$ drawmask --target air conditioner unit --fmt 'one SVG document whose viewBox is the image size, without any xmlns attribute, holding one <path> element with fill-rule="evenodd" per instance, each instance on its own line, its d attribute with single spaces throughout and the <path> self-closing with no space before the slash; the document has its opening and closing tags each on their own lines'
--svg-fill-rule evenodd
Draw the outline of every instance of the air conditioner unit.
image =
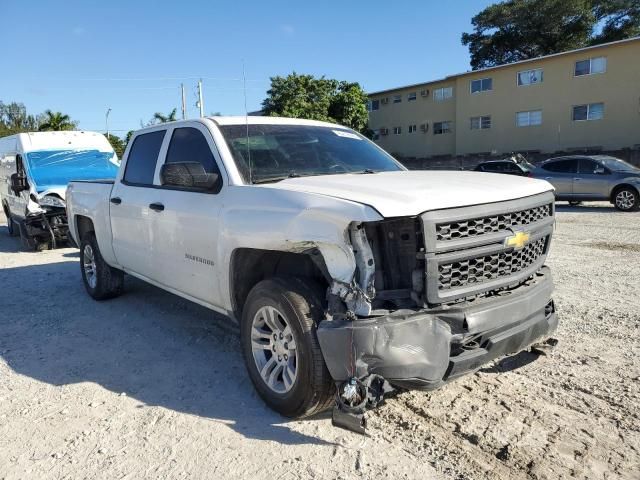
<svg viewBox="0 0 640 480">
<path fill-rule="evenodd" d="M 387 97 L 385 97 L 380 100 L 381 104 L 388 104 L 389 100 L 389 98 Z"/>
<path fill-rule="evenodd" d="M 388 135 L 389 131 L 387 128 L 380 128 L 379 133 L 381 136 Z"/>
<path fill-rule="evenodd" d="M 420 125 L 420 129 L 423 133 L 427 133 L 429 129 L 429 125 L 428 123 L 424 123 Z"/>
<path fill-rule="evenodd" d="M 424 89 L 422 90 L 421 91 L 421 96 L 424 97 L 428 97 L 430 92 L 429 89 Z"/>
</svg>

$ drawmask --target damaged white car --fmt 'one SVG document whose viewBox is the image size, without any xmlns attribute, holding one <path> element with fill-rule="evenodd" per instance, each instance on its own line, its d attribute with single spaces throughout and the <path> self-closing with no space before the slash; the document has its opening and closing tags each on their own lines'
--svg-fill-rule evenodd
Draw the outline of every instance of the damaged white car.
<svg viewBox="0 0 640 480">
<path fill-rule="evenodd" d="M 36 250 L 54 248 L 68 239 L 65 198 L 67 183 L 73 179 L 113 179 L 117 172 L 119 163 L 115 152 L 105 137 L 101 133 L 84 131 L 57 131 L 24 133 L 0 138 L 0 200 L 6 217 L 9 234 L 13 236 L 20 235 L 24 244 Z"/>
<path fill-rule="evenodd" d="M 409 171 L 369 140 L 348 128 L 320 122 L 266 117 L 213 117 L 147 127 L 133 135 L 115 181 L 71 182 L 67 194 L 70 233 L 80 246 L 81 272 L 87 292 L 98 301 L 121 294 L 125 272 L 233 318 L 240 324 L 242 349 L 250 378 L 266 403 L 288 417 L 311 415 L 334 404 L 334 423 L 360 432 L 364 428 L 363 412 L 380 403 L 384 394 L 396 388 L 433 389 L 494 359 L 547 341 L 557 326 L 549 268 L 544 266 L 554 226 L 554 198 L 551 185 L 544 181 L 476 172 Z"/>
</svg>

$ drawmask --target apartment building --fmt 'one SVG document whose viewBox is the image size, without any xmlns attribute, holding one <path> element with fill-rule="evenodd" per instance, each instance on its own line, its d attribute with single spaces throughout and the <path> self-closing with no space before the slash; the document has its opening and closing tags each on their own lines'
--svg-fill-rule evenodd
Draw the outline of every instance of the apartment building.
<svg viewBox="0 0 640 480">
<path fill-rule="evenodd" d="M 629 39 L 528 60 L 449 76 L 443 79 L 370 93 L 369 98 L 369 126 L 375 132 L 374 140 L 389 152 L 404 157 L 427 158 L 431 157 L 506 153 L 515 151 L 548 153 L 561 151 L 592 150 L 612 151 L 628 148 L 640 148 L 640 37 Z"/>
</svg>

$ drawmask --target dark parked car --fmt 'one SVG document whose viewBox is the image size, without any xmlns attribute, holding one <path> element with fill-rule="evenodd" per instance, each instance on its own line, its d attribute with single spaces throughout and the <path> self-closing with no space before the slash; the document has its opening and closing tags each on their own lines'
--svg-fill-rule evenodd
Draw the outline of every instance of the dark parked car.
<svg viewBox="0 0 640 480">
<path fill-rule="evenodd" d="M 507 159 L 486 161 L 478 164 L 474 170 L 481 172 L 498 173 L 523 176 L 531 176 L 531 171 L 535 168 L 532 164 L 528 163 L 525 158 L 518 155 L 517 156 L 513 156 Z"/>
<path fill-rule="evenodd" d="M 578 204 L 583 201 L 593 201 L 608 200 L 620 211 L 631 211 L 638 210 L 640 203 L 640 169 L 620 159 L 605 155 L 599 155 L 585 156 L 575 155 L 552 158 L 547 160 L 533 170 L 533 176 L 550 182 L 556 189 L 555 193 L 557 200 L 565 200 L 573 204 Z"/>
</svg>

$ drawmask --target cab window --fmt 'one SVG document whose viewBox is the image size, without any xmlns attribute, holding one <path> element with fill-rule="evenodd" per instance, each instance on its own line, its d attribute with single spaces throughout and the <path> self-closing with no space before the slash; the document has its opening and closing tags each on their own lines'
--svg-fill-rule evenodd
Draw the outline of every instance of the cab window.
<svg viewBox="0 0 640 480">
<path fill-rule="evenodd" d="M 197 162 L 201 164 L 207 173 L 215 173 L 220 174 L 220 172 L 210 147 L 205 137 L 201 131 L 196 128 L 190 127 L 176 128 L 173 132 L 171 140 L 169 145 L 165 163 Z"/>
<path fill-rule="evenodd" d="M 129 153 L 123 180 L 123 183 L 141 186 L 149 186 L 153 184 L 154 176 L 160 150 L 166 131 L 167 130 L 160 130 L 139 135 L 135 138 Z"/>
</svg>

